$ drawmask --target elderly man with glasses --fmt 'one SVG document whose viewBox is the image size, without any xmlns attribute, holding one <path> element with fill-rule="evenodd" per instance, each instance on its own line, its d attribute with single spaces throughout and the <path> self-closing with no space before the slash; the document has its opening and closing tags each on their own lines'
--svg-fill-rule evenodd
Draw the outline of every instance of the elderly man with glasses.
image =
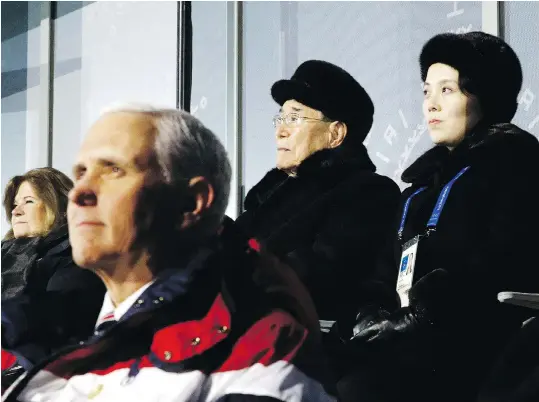
<svg viewBox="0 0 539 402">
<path fill-rule="evenodd" d="M 377 174 L 363 143 L 373 123 L 374 106 L 368 94 L 351 75 L 339 67 L 325 61 L 309 60 L 300 65 L 290 80 L 280 80 L 271 87 L 272 98 L 280 105 L 280 113 L 273 118 L 276 142 L 277 166 L 266 174 L 248 193 L 245 202 L 245 211 L 236 221 L 249 236 L 256 237 L 271 251 L 295 270 L 311 294 L 320 317 L 323 330 L 340 317 L 354 312 L 361 303 L 362 292 L 358 291 L 360 285 L 373 271 L 394 217 L 400 193 L 398 186 L 388 178 Z"/>
</svg>

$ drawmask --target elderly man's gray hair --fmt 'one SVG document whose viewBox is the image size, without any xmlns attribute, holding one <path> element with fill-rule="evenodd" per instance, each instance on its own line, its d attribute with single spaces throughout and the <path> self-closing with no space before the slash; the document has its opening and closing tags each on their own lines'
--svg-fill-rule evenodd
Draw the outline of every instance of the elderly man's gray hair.
<svg viewBox="0 0 539 402">
<path fill-rule="evenodd" d="M 156 131 L 155 142 L 155 161 L 159 168 L 161 175 L 160 181 L 168 188 L 164 194 L 160 193 L 154 196 L 152 202 L 158 209 L 157 214 L 161 211 L 166 214 L 165 204 L 180 203 L 180 197 L 184 197 L 189 180 L 198 176 L 203 176 L 210 182 L 214 190 L 214 199 L 210 208 L 204 215 L 199 223 L 205 227 L 199 227 L 197 231 L 212 234 L 216 232 L 224 217 L 230 193 L 231 167 L 225 148 L 213 132 L 207 128 L 196 118 L 183 110 L 160 108 L 142 105 L 129 105 L 107 110 L 107 113 L 118 112 L 143 114 L 151 117 Z M 168 199 L 176 194 L 176 199 Z M 168 221 L 173 217 L 167 216 Z"/>
</svg>

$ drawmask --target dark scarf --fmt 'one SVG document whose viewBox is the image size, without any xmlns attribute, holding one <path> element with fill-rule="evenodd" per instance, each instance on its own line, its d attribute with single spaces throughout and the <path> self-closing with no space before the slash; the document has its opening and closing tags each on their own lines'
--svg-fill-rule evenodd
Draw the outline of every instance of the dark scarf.
<svg viewBox="0 0 539 402">
<path fill-rule="evenodd" d="M 2 256 L 1 261 L 2 265 L 1 270 L 1 296 L 2 300 L 8 299 L 19 295 L 23 293 L 29 284 L 31 275 L 38 264 L 39 260 L 45 256 L 62 252 L 69 247 L 68 230 L 66 224 L 43 237 L 39 237 L 11 239 L 3 241 L 1 247 Z M 46 288 L 46 283 L 42 285 Z"/>
</svg>

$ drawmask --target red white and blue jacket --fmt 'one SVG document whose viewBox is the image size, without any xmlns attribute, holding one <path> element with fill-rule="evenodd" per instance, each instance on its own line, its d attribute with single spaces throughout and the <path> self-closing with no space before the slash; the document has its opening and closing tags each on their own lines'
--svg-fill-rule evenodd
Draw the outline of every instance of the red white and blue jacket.
<svg viewBox="0 0 539 402">
<path fill-rule="evenodd" d="M 17 380 L 4 394 L 3 401 L 62 402 L 97 401 L 157 401 L 161 402 L 200 401 L 330 401 L 334 399 L 319 338 L 315 332 L 316 320 L 312 315 L 312 301 L 282 290 L 288 286 L 276 285 L 275 276 L 268 272 L 269 263 L 253 248 L 225 246 L 220 241 L 218 245 L 199 250 L 183 267 L 163 271 L 118 322 L 102 332 L 96 332 L 89 340 L 65 348 L 35 366 Z M 297 294 L 303 294 L 304 290 L 297 288 Z"/>
</svg>

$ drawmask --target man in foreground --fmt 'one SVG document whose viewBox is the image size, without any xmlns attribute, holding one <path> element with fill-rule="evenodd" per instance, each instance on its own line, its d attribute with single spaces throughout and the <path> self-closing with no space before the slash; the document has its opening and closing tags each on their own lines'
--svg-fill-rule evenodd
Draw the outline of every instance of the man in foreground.
<svg viewBox="0 0 539 402">
<path fill-rule="evenodd" d="M 322 384 L 326 385 L 322 357 L 313 326 L 312 301 L 298 298 L 271 282 L 270 264 L 235 231 L 233 224 L 222 225 L 229 194 L 231 168 L 224 149 L 215 136 L 196 119 L 181 110 L 120 109 L 105 114 L 92 127 L 79 152 L 74 170 L 75 185 L 69 196 L 68 221 L 74 260 L 80 267 L 94 271 L 105 284 L 107 291 L 91 338 L 62 350 L 35 366 L 6 392 L 5 401 L 140 401 L 333 400 Z"/>
</svg>

